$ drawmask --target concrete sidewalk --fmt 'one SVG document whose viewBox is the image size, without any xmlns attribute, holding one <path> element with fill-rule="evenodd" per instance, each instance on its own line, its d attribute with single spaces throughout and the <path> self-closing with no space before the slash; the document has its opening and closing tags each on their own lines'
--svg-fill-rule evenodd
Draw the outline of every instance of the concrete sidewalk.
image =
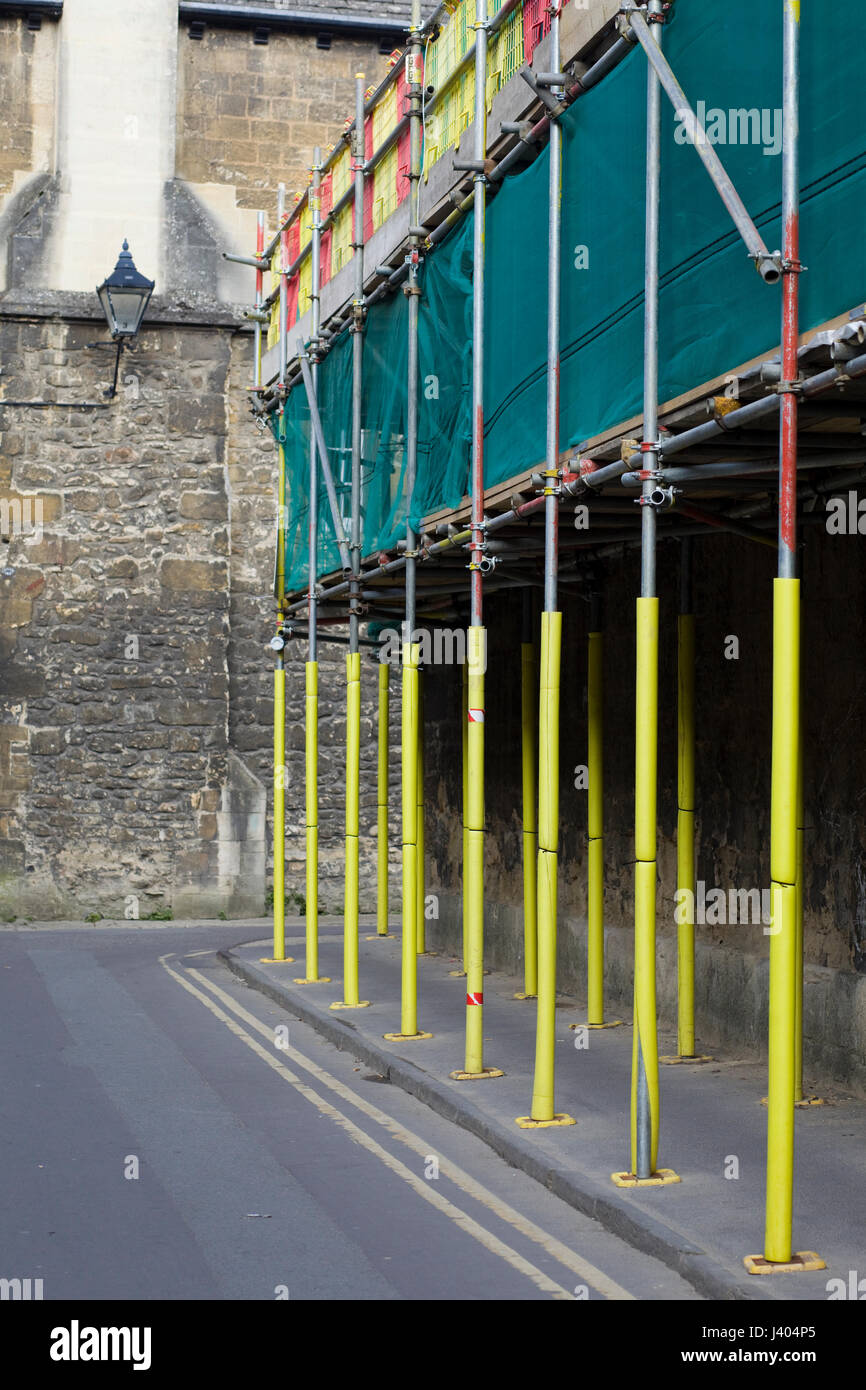
<svg viewBox="0 0 866 1390">
<path fill-rule="evenodd" d="M 463 1066 L 465 980 L 448 975 L 460 962 L 442 954 L 419 957 L 419 1027 L 434 1034 L 430 1040 L 392 1044 L 382 1035 L 400 1028 L 400 937 L 365 940 L 376 924 L 372 917 L 363 920 L 360 949 L 361 997 L 372 1000 L 369 1008 L 333 1012 L 328 1005 L 341 998 L 342 942 L 338 922 L 321 923 L 320 974 L 332 976 L 332 984 L 297 986 L 292 978 L 303 973 L 303 918 L 287 923 L 287 948 L 297 964 L 266 965 L 259 960 L 273 948 L 268 939 L 220 954 L 234 972 L 375 1070 L 488 1143 L 496 1152 L 640 1250 L 659 1258 L 709 1298 L 826 1300 L 828 1279 L 866 1276 L 866 1214 L 862 1200 L 866 1125 L 866 1105 L 841 1092 L 822 1089 L 826 1104 L 797 1111 L 794 1245 L 797 1250 L 815 1250 L 827 1263 L 826 1271 L 752 1277 L 743 1270 L 742 1257 L 762 1252 L 766 1123 L 766 1063 L 719 1054 L 707 1064 L 662 1066 L 659 1166 L 675 1170 L 682 1182 L 660 1188 L 624 1191 L 611 1183 L 611 1172 L 628 1168 L 632 1030 L 629 1025 L 577 1034 L 567 1025 L 585 1020 L 585 1006 L 571 997 L 558 1004 L 556 1106 L 576 1119 L 575 1126 L 526 1131 L 514 1119 L 529 1112 L 534 1058 L 535 1004 L 512 998 L 523 982 L 495 971 L 485 981 L 485 1064 L 503 1068 L 502 1078 L 464 1082 L 450 1080 L 448 1073 Z M 660 1053 L 675 1053 L 675 1037 L 661 1033 Z"/>
</svg>

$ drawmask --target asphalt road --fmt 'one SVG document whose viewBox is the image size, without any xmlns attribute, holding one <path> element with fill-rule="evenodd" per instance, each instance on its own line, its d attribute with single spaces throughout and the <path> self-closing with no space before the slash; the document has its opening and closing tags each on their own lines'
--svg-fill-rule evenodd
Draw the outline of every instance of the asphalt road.
<svg viewBox="0 0 866 1390">
<path fill-rule="evenodd" d="M 666 1267 L 634 1250 L 506 1164 L 481 1143 L 378 1077 L 231 975 L 216 959 L 216 951 L 244 939 L 237 925 L 184 928 L 143 924 L 134 928 L 8 929 L 0 933 L 0 1160 L 4 1197 L 0 1219 L 0 1278 L 42 1279 L 44 1299 L 433 1300 L 697 1299 L 693 1290 Z"/>
</svg>

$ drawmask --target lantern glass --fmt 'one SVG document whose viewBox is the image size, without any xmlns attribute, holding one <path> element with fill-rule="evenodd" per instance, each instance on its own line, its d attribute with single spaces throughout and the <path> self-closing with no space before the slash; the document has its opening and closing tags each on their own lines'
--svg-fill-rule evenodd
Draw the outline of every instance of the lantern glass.
<svg viewBox="0 0 866 1390">
<path fill-rule="evenodd" d="M 128 242 L 124 241 L 123 248 L 114 271 L 96 290 L 112 337 L 117 338 L 134 336 L 138 331 L 154 287 L 154 282 L 141 275 L 136 268 L 129 250 Z"/>
</svg>

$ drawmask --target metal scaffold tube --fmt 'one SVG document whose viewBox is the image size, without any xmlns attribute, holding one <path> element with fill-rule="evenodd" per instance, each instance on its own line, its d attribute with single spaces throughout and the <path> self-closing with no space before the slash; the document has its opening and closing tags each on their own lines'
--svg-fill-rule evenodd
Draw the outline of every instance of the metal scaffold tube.
<svg viewBox="0 0 866 1390">
<path fill-rule="evenodd" d="M 356 77 L 356 106 L 354 140 L 354 233 L 353 237 L 354 291 L 352 322 L 352 388 L 351 503 L 349 649 L 346 659 L 345 829 L 345 867 L 343 957 L 343 998 L 330 1006 L 336 1009 L 362 1008 L 370 1003 L 359 998 L 360 779 L 361 685 L 360 627 L 361 486 L 363 355 L 365 319 L 364 292 L 364 204 L 365 200 L 364 75 L 359 73 Z"/>
<path fill-rule="evenodd" d="M 305 921 L 306 953 L 305 975 L 308 981 L 318 980 L 318 673 L 317 650 L 317 602 L 316 597 L 318 534 L 318 475 L 315 444 L 311 430 L 310 453 L 308 583 L 308 659 L 305 672 L 306 814 L 306 907 Z M 311 372 L 314 396 L 317 391 L 318 366 L 317 361 L 320 314 L 320 150 L 314 149 L 311 195 L 312 214 L 311 285 L 311 350 L 313 357 Z M 287 329 L 280 341 L 287 340 Z"/>
<path fill-rule="evenodd" d="M 524 1128 L 574 1124 L 572 1116 L 556 1113 L 554 1094 L 556 1009 L 557 899 L 558 881 L 560 688 L 562 614 L 558 610 L 560 467 L 559 462 L 560 282 L 562 164 L 562 133 L 556 120 L 550 122 L 548 201 L 548 246 L 546 403 L 546 464 L 544 474 L 544 609 L 541 616 L 539 707 L 538 859 L 537 864 L 537 1006 L 535 1064 L 530 1114 L 516 1120 Z M 551 10 L 550 55 L 554 75 L 558 74 L 560 62 L 560 5 L 555 2 Z M 551 85 L 552 99 L 562 100 L 562 83 Z"/>
<path fill-rule="evenodd" d="M 317 585 L 318 573 L 318 452 L 316 432 L 312 425 L 312 411 L 317 401 L 320 312 L 320 202 L 321 154 L 317 147 L 314 151 L 309 201 L 311 216 L 311 308 L 309 377 L 304 379 L 311 405 L 311 424 L 309 448 L 308 529 L 308 584 L 307 588 L 308 636 L 307 660 L 305 664 L 305 901 L 305 975 L 295 983 L 329 983 L 329 977 L 319 976 L 318 941 L 318 861 L 319 841 L 318 818 L 318 665 L 317 655 L 318 627 Z M 280 336 L 282 365 L 284 359 L 282 344 L 288 341 L 288 325 L 285 321 Z M 282 242 L 284 264 L 288 263 L 288 234 L 284 232 Z"/>
<path fill-rule="evenodd" d="M 324 478 L 335 538 L 344 572 L 351 571 L 350 553 L 344 529 L 317 403 L 315 387 L 309 357 L 303 346 L 303 341 L 298 339 L 298 350 L 303 382 L 311 419 L 312 447 L 315 451 Z M 310 596 L 285 611 L 292 612 L 294 608 L 306 606 Z M 313 574 L 317 571 L 314 565 Z"/>
<path fill-rule="evenodd" d="M 677 114 L 685 121 L 690 140 L 733 221 L 756 267 L 766 283 L 777 283 L 780 277 L 779 255 L 770 253 L 702 126 L 663 54 L 653 27 L 664 21 L 659 13 L 660 7 L 650 0 L 644 13 L 632 5 L 624 6 L 631 28 L 646 54 L 652 72 L 669 97 Z"/>
<path fill-rule="evenodd" d="M 411 510 L 417 475 L 418 415 L 418 331 L 421 288 L 419 282 L 420 257 L 418 235 L 411 234 L 408 255 L 408 281 L 405 288 L 408 304 L 408 327 L 407 358 L 408 362 L 406 499 L 407 509 L 406 555 L 406 642 L 415 642 L 416 606 L 416 579 L 418 538 L 412 525 Z M 413 0 L 406 75 L 410 102 L 409 116 L 410 142 L 410 228 L 420 224 L 419 200 L 422 150 L 424 78 L 422 28 L 420 0 Z M 423 675 L 419 666 L 417 699 L 418 715 L 415 769 L 416 833 L 415 927 L 413 932 L 417 954 L 424 954 L 426 949 L 425 930 L 424 759 L 424 722 Z"/>
<path fill-rule="evenodd" d="M 285 756 L 285 718 L 286 712 L 284 648 L 279 629 L 285 597 L 285 518 L 286 514 L 285 475 L 286 461 L 281 416 L 277 432 L 278 460 L 276 554 L 274 595 L 277 605 L 277 632 L 273 644 L 275 656 L 273 717 L 273 953 L 272 962 L 285 961 L 285 793 L 286 779 Z M 263 273 L 260 267 L 264 248 L 264 212 L 260 211 L 257 215 L 256 259 L 256 313 L 261 311 L 263 283 Z M 256 320 L 254 330 L 254 380 L 257 390 L 261 384 L 262 327 L 260 321 Z M 282 186 L 280 186 L 280 213 L 282 209 Z"/>
<path fill-rule="evenodd" d="M 523 594 L 523 623 L 521 653 L 522 798 L 523 888 L 524 922 L 524 989 L 514 996 L 518 999 L 534 999 L 537 995 L 537 861 L 538 851 L 536 722 L 538 710 L 538 653 L 533 637 L 532 591 L 526 587 Z"/>
<path fill-rule="evenodd" d="M 419 687 L 420 648 L 416 640 L 416 600 L 417 537 L 412 524 L 412 506 L 417 474 L 418 380 L 419 243 L 416 234 L 411 236 L 408 256 L 407 311 L 407 406 L 404 492 L 406 508 L 405 587 L 405 613 L 402 648 L 401 753 L 402 885 L 402 929 L 401 1032 L 390 1036 L 400 1039 L 426 1039 L 431 1035 L 418 1028 L 417 1005 L 417 973 L 419 892 L 423 895 L 423 869 L 419 891 L 419 748 L 420 744 Z M 410 226 L 417 226 L 421 167 L 422 102 L 424 77 L 420 0 L 413 0 L 406 74 L 410 107 L 410 156 L 409 179 Z"/>
<path fill-rule="evenodd" d="M 256 265 L 255 286 L 254 341 L 254 390 L 259 391 L 262 385 L 262 319 L 263 281 L 262 258 L 264 242 L 265 213 L 260 210 L 257 215 Z"/>
<path fill-rule="evenodd" d="M 770 865 L 772 888 L 772 924 L 770 930 L 767 1153 L 764 1257 L 745 1257 L 751 1273 L 763 1272 L 767 1266 L 787 1272 L 825 1267 L 815 1252 L 793 1252 L 792 1241 L 797 1026 L 798 922 L 798 872 L 801 739 L 800 688 L 800 583 L 797 573 L 797 480 L 799 277 L 802 269 L 799 257 L 799 3 L 783 0 L 783 117 L 782 188 L 783 246 L 779 494 L 778 575 L 774 581 L 771 815 Z"/>
<path fill-rule="evenodd" d="M 485 1067 L 483 1053 L 484 859 L 485 705 L 486 632 L 483 626 L 483 567 L 485 539 L 484 502 L 484 389 L 485 248 L 487 115 L 486 98 L 488 32 L 487 0 L 476 0 L 475 36 L 475 87 L 473 173 L 472 425 L 472 447 L 470 477 L 471 510 L 470 625 L 467 634 L 468 683 L 466 799 L 464 809 L 464 967 L 466 979 L 465 1068 L 450 1073 L 453 1079 L 477 1079 L 503 1075 L 497 1068 Z"/>
<path fill-rule="evenodd" d="M 635 893 L 634 988 L 634 1025 L 632 1071 L 630 1172 L 614 1179 L 631 1183 L 658 1182 L 659 1088 L 656 1002 L 657 788 L 658 722 L 658 601 L 656 589 L 656 513 L 651 501 L 659 455 L 658 422 L 658 348 L 660 133 L 660 88 L 655 69 L 650 65 L 647 78 L 644 334 L 643 479 L 641 502 L 641 591 L 636 606 Z M 653 42 L 660 46 L 663 20 L 662 0 L 650 0 L 647 11 Z"/>
</svg>

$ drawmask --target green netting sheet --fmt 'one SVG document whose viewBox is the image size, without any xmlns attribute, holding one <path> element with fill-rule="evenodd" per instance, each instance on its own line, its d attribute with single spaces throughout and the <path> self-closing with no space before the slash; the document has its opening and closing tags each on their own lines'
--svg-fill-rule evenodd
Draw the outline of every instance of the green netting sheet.
<svg viewBox="0 0 866 1390">
<path fill-rule="evenodd" d="M 643 370 L 643 250 L 647 61 L 638 49 L 563 117 L 561 444 L 573 446 L 640 412 Z M 776 347 L 780 337 L 781 289 L 763 284 L 667 98 L 662 96 L 660 399 L 666 401 Z M 801 278 L 801 328 L 808 329 L 860 305 L 866 296 L 866 245 L 856 231 L 866 210 L 866 89 L 861 72 L 866 43 L 866 5 L 840 10 L 826 4 L 803 6 L 801 48 L 801 243 L 806 272 Z M 721 25 L 715 8 L 693 0 L 680 0 L 664 35 L 664 50 L 735 184 L 771 251 L 781 245 L 781 6 L 773 0 L 728 0 Z M 544 454 L 545 402 L 548 158 L 546 149 L 528 170 L 508 180 L 488 208 L 486 236 L 485 483 L 490 486 L 538 464 Z M 459 502 L 466 488 L 470 450 L 472 217 L 425 264 L 420 319 L 420 392 L 419 477 L 409 508 L 414 519 Z M 392 546 L 405 529 L 404 443 L 406 380 L 406 301 L 402 293 L 369 312 L 364 354 L 364 552 Z M 288 495 L 287 580 L 290 589 L 305 581 L 309 422 L 297 388 L 286 410 Z M 347 336 L 319 368 L 324 427 L 347 513 L 351 423 L 351 343 Z M 336 566 L 336 552 L 323 498 L 320 573 Z"/>
</svg>

